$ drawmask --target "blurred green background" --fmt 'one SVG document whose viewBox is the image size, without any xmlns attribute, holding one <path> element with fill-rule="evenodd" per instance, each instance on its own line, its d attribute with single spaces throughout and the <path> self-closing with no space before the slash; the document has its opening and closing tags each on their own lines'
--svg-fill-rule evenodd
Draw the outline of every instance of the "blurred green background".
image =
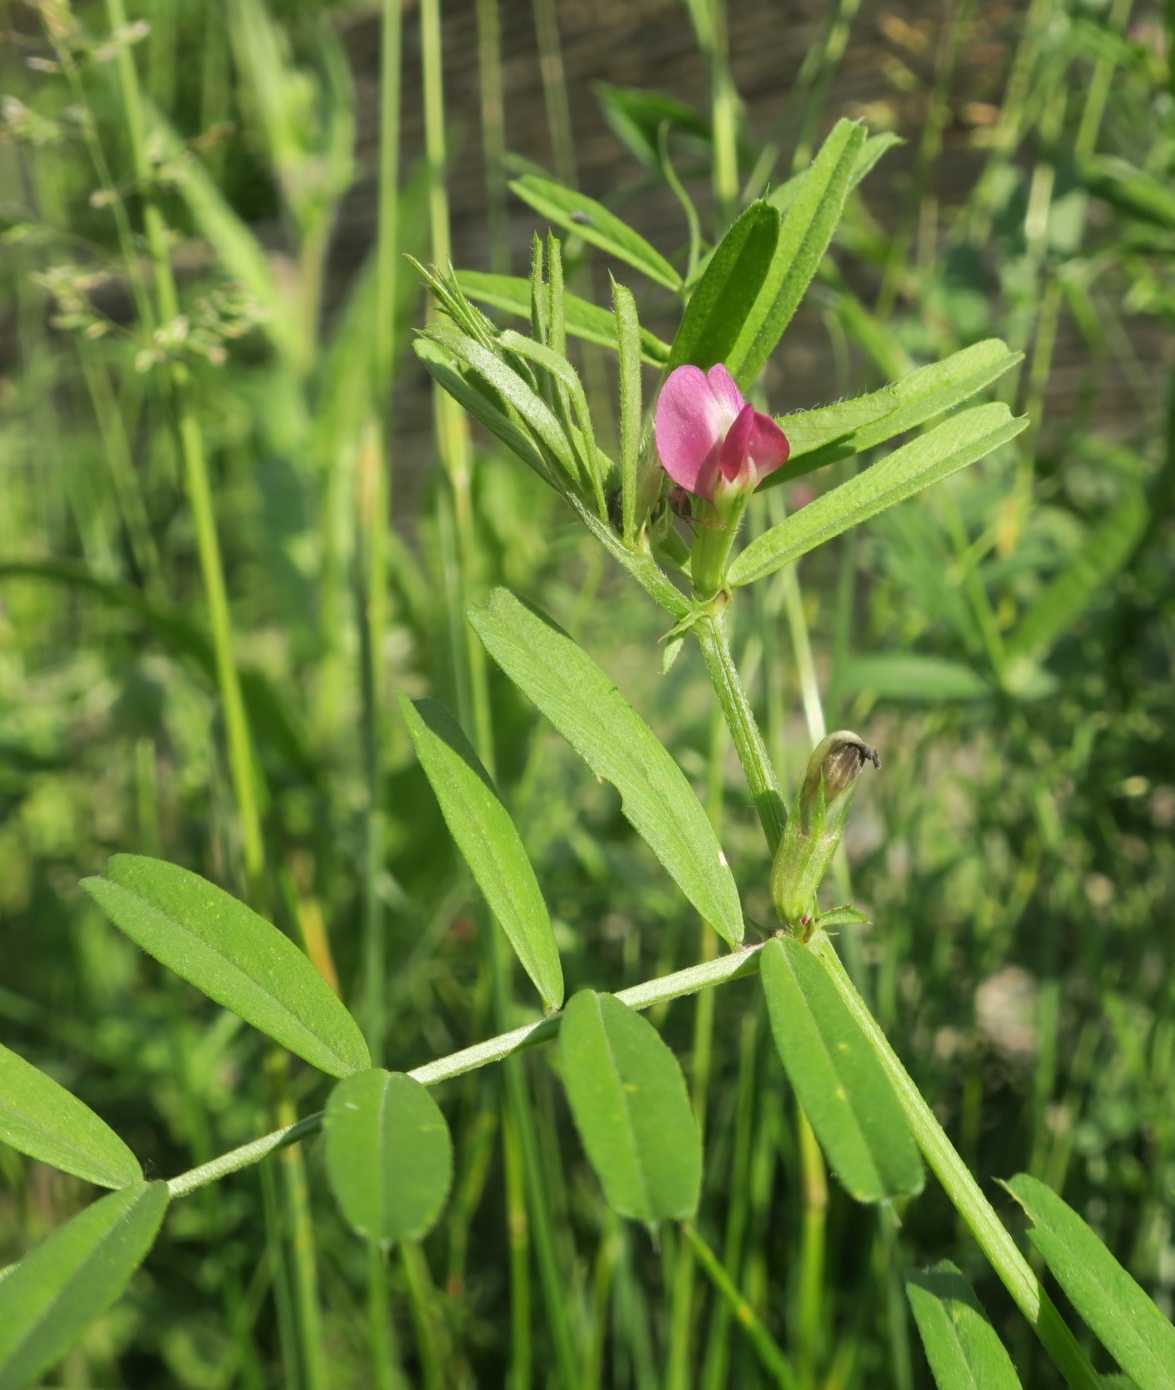
<svg viewBox="0 0 1175 1390">
<path fill-rule="evenodd" d="M 268 1057 L 263 1040 L 135 951 L 76 887 L 115 850 L 155 854 L 193 868 L 252 901 L 300 942 L 381 1041 L 385 1064 L 404 1069 L 537 1015 L 525 985 L 495 1004 L 483 914 L 394 712 L 390 691 L 433 692 L 470 720 L 463 606 L 501 582 L 536 600 L 576 635 L 665 739 L 719 822 L 750 921 L 770 923 L 766 856 L 695 650 L 662 677 L 659 618 L 525 469 L 435 401 L 406 344 L 429 310 L 404 257 L 525 275 L 536 218 L 507 192 L 510 174 L 538 166 L 604 201 L 682 265 L 693 212 L 710 243 L 744 202 L 803 166 L 838 115 L 901 137 L 854 196 L 831 257 L 761 382 L 774 412 L 846 398 L 993 334 L 1027 355 L 998 391 L 1033 423 L 1012 448 L 823 550 L 739 600 L 735 647 L 781 773 L 793 785 L 823 727 L 852 726 L 883 752 L 857 799 L 835 888 L 872 919 L 846 950 L 884 1026 L 988 1192 L 1016 1220 L 994 1180 L 1027 1169 L 1066 1195 L 1169 1314 L 1175 1298 L 1175 1012 L 1172 991 L 1175 415 L 1172 411 L 1175 93 L 1168 10 L 1128 0 L 928 0 L 920 5 L 541 0 L 406 4 L 396 64 L 396 7 L 254 0 L 9 4 L 0 56 L 0 1036 L 99 1110 L 156 1176 L 170 1176 L 322 1103 L 324 1079 Z M 523 1064 L 524 1123 L 492 1070 L 437 1091 L 456 1138 L 456 1185 L 446 1220 L 389 1265 L 395 1348 L 371 1348 L 367 1251 L 347 1232 L 324 1187 L 318 1140 L 176 1205 L 145 1271 L 48 1383 L 66 1386 L 565 1386 L 568 1350 L 582 1388 L 765 1384 L 758 1361 L 685 1254 L 612 1217 L 581 1152 L 548 1054 Z M 653 1015 L 684 1064 L 707 1135 L 701 1230 L 812 1388 L 930 1385 L 900 1289 L 903 1269 L 947 1255 L 967 1270 L 1031 1387 L 1058 1381 L 937 1189 L 895 1215 L 805 1183 L 794 1111 L 755 989 L 742 982 Z M 569 986 L 614 989 L 696 961 L 717 946 L 572 752 L 492 670 L 488 717 L 500 780 L 555 917 Z M 83 1184 L 0 1148 L 0 1265 L 16 1259 L 90 1198 Z M 616 388 L 611 362 L 589 349 L 581 358 L 605 448 Z M 607 266 L 570 238 L 564 252 L 575 292 L 607 304 Z M 669 336 L 678 313 L 669 295 L 612 266 L 637 291 L 643 322 Z M 245 717 L 235 711 L 212 575 L 224 576 Z M 759 500 L 755 528 L 829 484 L 823 472 Z"/>
</svg>

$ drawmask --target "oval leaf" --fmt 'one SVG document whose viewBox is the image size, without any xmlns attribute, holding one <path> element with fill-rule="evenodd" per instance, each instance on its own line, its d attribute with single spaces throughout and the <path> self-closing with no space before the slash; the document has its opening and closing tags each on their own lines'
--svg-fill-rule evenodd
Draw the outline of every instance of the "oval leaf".
<svg viewBox="0 0 1175 1390">
<path fill-rule="evenodd" d="M 113 922 L 140 947 L 215 1001 L 327 1074 L 342 1076 L 371 1066 L 368 1050 L 357 1024 L 306 956 L 280 931 L 241 902 L 193 872 L 165 862 L 141 856 L 117 855 L 108 862 L 104 876 L 84 879 L 82 885 Z"/>
<path fill-rule="evenodd" d="M 1175 1327 L 1074 1210 L 1041 1182 L 1023 1173 L 1006 1185 L 1033 1223 L 1029 1237 L 1072 1304 L 1138 1390 L 1175 1390 Z"/>
<path fill-rule="evenodd" d="M 773 938 L 762 950 L 760 967 L 775 1043 L 790 1080 L 834 1171 L 848 1192 L 859 1201 L 872 1202 L 922 1190 L 924 1176 L 918 1152 L 891 1085 L 868 1042 L 815 956 L 795 938 Z"/>
<path fill-rule="evenodd" d="M 693 364 L 704 370 L 726 360 L 770 270 L 780 232 L 780 214 L 766 202 L 756 200 L 740 215 L 719 244 L 688 304 L 671 349 L 666 371 L 683 364 Z"/>
<path fill-rule="evenodd" d="M 650 1225 L 664 1219 L 688 1219 L 698 1206 L 702 1168 L 701 1139 L 679 1064 L 650 1022 L 612 996 L 585 990 L 576 994 L 567 1006 L 560 1029 L 560 1053 L 564 1083 L 578 1131 L 610 1205 L 622 1215 Z"/>
<path fill-rule="evenodd" d="M 974 462 L 1015 437 L 1028 425 L 1027 417 L 1013 418 L 1005 403 L 993 403 L 967 409 L 893 452 L 877 463 L 825 493 L 753 541 L 732 563 L 727 578 L 732 585 L 744 585 L 769 575 L 827 541 Z"/>
<path fill-rule="evenodd" d="M 101 1186 L 119 1189 L 142 1181 L 141 1167 L 128 1147 L 92 1110 L 44 1073 L 8 1049 L 0 1045 L 0 1140 L 37 1160 Z"/>
<path fill-rule="evenodd" d="M 168 1187 L 163 1181 L 131 1186 L 105 1197 L 80 1212 L 0 1279 L 0 1390 L 18 1390 L 33 1383 L 72 1347 L 88 1326 L 116 1301 L 155 1240 L 168 1203 Z"/>
<path fill-rule="evenodd" d="M 646 240 L 600 203 L 553 181 L 533 175 L 526 175 L 510 184 L 511 190 L 541 216 L 639 270 L 650 279 L 672 290 L 677 290 L 682 284 L 681 275 Z"/>
<path fill-rule="evenodd" d="M 596 775 L 614 784 L 621 794 L 624 813 L 698 911 L 728 943 L 741 942 L 744 929 L 737 889 L 709 820 L 676 762 L 604 672 L 561 628 L 502 588 L 494 590 L 485 608 L 472 608 L 468 618 L 492 657 L 579 753 Z"/>
<path fill-rule="evenodd" d="M 1010 1358 L 966 1278 L 950 1261 L 941 1261 L 925 1271 L 909 1271 L 905 1277 L 906 1291 L 938 1390 L 1021 1390 L 1021 1384 Z"/>
<path fill-rule="evenodd" d="M 412 701 L 400 691 L 397 697 L 420 762 L 436 795 L 447 824 L 478 885 L 548 1009 L 556 1009 L 563 1003 L 564 989 L 561 964 L 547 907 L 522 841 L 485 768 L 455 719 L 443 705 L 433 700 Z"/>
<path fill-rule="evenodd" d="M 373 1069 L 346 1078 L 334 1088 L 325 1113 L 326 1168 L 331 1187 L 349 1225 L 362 1237 L 380 1242 L 419 1239 L 435 1224 L 448 1196 L 452 1173 L 452 1144 L 444 1117 L 425 1087 L 405 1074 Z"/>
</svg>

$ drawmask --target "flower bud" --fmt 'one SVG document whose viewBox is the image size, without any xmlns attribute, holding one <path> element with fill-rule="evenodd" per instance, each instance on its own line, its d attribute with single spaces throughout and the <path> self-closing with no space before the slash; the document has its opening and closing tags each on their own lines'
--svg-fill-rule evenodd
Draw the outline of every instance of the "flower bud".
<svg viewBox="0 0 1175 1390">
<path fill-rule="evenodd" d="M 817 892 L 839 844 L 858 779 L 866 761 L 880 768 L 878 752 L 850 731 L 841 730 L 827 736 L 811 754 L 803 783 L 798 792 L 774 861 L 770 887 L 774 904 L 783 924 L 806 941 L 813 930 Z"/>
</svg>

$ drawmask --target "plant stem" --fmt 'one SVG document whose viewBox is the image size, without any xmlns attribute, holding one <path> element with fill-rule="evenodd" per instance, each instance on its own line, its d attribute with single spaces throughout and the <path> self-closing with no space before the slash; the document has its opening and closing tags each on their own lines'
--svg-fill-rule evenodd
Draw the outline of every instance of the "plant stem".
<svg viewBox="0 0 1175 1390">
<path fill-rule="evenodd" d="M 755 945 L 618 992 L 615 997 L 638 1012 L 662 1000 L 674 1000 L 758 971 L 761 946 Z M 542 1019 L 424 1065 L 407 1074 L 428 1087 L 475 1070 L 533 1046 L 550 1041 L 557 1035 L 562 1013 L 554 1013 Z M 169 1181 L 169 1191 L 172 1198 L 185 1196 L 209 1183 L 251 1165 L 317 1131 L 322 1125 L 325 1112 L 317 1112 L 216 1158 Z"/>
<path fill-rule="evenodd" d="M 721 612 L 699 619 L 695 627 L 709 674 L 733 740 L 772 856 L 778 846 L 786 820 L 786 813 L 775 770 L 738 674 L 729 645 L 725 614 Z"/>
<path fill-rule="evenodd" d="M 746 1300 L 716 1255 L 698 1234 L 690 1222 L 683 1222 L 680 1228 L 692 1252 L 750 1341 L 764 1369 L 783 1390 L 800 1390 L 800 1383 L 787 1357 L 758 1317 L 750 1303 Z"/>
<path fill-rule="evenodd" d="M 1102 1382 L 1016 1244 L 953 1145 L 853 985 L 829 938 L 819 930 L 809 943 L 867 1038 L 890 1080 L 924 1157 L 988 1260 L 1072 1390 L 1100 1390 Z"/>
<path fill-rule="evenodd" d="M 171 363 L 169 374 L 187 494 L 194 521 L 200 566 L 206 597 L 227 736 L 230 767 L 239 816 L 246 873 L 254 896 L 259 892 L 264 865 L 264 845 L 255 782 L 250 733 L 233 651 L 230 615 L 201 427 L 191 404 L 188 368 L 179 361 Z M 118 49 L 117 68 L 135 173 L 143 198 L 143 218 L 155 283 L 158 318 L 164 324 L 176 318 L 180 308 L 169 255 L 166 224 L 155 199 L 155 180 L 147 148 L 138 75 L 128 45 L 122 44 Z M 118 31 L 127 22 L 123 0 L 107 0 L 107 13 L 112 30 Z"/>
</svg>

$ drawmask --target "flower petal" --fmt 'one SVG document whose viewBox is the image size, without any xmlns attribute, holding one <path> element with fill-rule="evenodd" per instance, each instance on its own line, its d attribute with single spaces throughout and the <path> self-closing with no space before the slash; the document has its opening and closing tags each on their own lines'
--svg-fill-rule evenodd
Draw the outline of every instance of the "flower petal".
<svg viewBox="0 0 1175 1390">
<path fill-rule="evenodd" d="M 712 367 L 706 375 L 710 389 L 726 414 L 725 428 L 729 428 L 734 422 L 747 404 L 732 376 L 724 365 L 720 363 Z"/>
<path fill-rule="evenodd" d="M 756 430 L 756 412 L 752 406 L 748 404 L 743 407 L 727 433 L 720 452 L 719 463 L 720 472 L 727 482 L 734 482 L 744 463 L 750 456 L 750 446 Z"/>
<path fill-rule="evenodd" d="M 769 415 L 756 412 L 747 451 L 755 466 L 757 481 L 785 464 L 790 456 L 790 445 L 783 431 Z"/>
<path fill-rule="evenodd" d="M 697 366 L 684 365 L 671 372 L 662 389 L 655 414 L 655 436 L 658 453 L 666 471 L 675 483 L 700 496 L 709 497 L 717 474 L 719 450 L 728 425 L 725 407 L 716 397 L 705 374 Z"/>
</svg>

